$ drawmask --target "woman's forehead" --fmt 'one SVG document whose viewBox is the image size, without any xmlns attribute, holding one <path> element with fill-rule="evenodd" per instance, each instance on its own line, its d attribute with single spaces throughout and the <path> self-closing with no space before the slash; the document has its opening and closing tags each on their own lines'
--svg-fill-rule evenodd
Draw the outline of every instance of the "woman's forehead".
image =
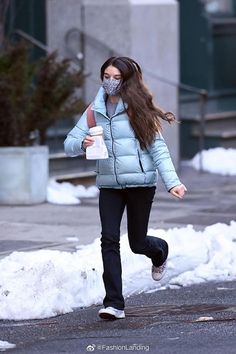
<svg viewBox="0 0 236 354">
<path fill-rule="evenodd" d="M 114 75 L 113 76 L 117 75 L 121 75 L 121 74 L 120 70 L 115 67 L 111 65 L 110 65 L 105 69 L 104 74 Z"/>
</svg>

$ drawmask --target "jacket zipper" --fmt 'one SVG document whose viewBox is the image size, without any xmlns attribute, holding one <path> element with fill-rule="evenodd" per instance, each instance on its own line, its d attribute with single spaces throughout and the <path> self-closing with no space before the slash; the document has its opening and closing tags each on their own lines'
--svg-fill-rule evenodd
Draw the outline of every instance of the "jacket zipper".
<svg viewBox="0 0 236 354">
<path fill-rule="evenodd" d="M 102 112 L 100 111 L 96 111 L 101 114 L 102 114 L 105 118 L 109 120 L 110 127 L 110 131 L 112 140 L 112 151 L 114 159 L 114 172 L 117 184 L 120 185 L 121 185 L 118 181 L 117 177 L 116 168 L 116 162 L 115 164 L 116 158 L 113 147 L 114 145 L 114 139 L 112 134 L 112 130 L 111 123 L 112 118 L 120 115 L 124 113 L 124 111 L 119 112 L 111 117 L 111 118 L 106 115 Z"/>
<path fill-rule="evenodd" d="M 120 185 L 120 183 L 118 182 L 116 170 L 116 158 L 113 147 L 114 145 L 114 139 L 113 137 L 111 123 L 111 118 L 110 120 L 110 130 L 112 141 L 112 150 L 114 161 L 114 172 L 117 184 Z"/>
</svg>

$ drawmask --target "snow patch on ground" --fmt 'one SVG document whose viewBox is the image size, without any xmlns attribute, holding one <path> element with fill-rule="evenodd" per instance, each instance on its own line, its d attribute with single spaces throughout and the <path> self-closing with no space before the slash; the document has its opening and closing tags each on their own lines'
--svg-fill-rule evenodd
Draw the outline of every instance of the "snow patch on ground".
<svg viewBox="0 0 236 354">
<path fill-rule="evenodd" d="M 92 244 L 80 247 L 77 252 L 66 252 L 50 250 L 42 250 L 31 252 L 14 252 L 0 261 L 0 319 L 6 319 L 15 320 L 45 318 L 73 311 L 74 308 L 89 306 L 93 304 L 101 304 L 104 296 L 104 289 L 102 279 L 103 270 L 100 249 L 100 240 L 98 237 Z M 211 280 L 223 281 L 235 279 L 236 275 L 236 222 L 232 221 L 229 225 L 220 223 L 206 227 L 203 231 L 195 231 L 192 225 L 181 228 L 175 228 L 167 230 L 159 229 L 150 229 L 148 234 L 165 239 L 169 245 L 169 255 L 167 269 L 167 273 L 160 282 L 153 281 L 151 277 L 151 263 L 149 259 L 142 255 L 133 254 L 129 247 L 127 235 L 121 236 L 121 252 L 123 275 L 123 289 L 125 297 L 143 292 L 149 292 L 158 290 L 168 287 L 174 287 L 185 286 Z"/>
<path fill-rule="evenodd" d="M 232 176 L 236 175 L 236 149 L 229 148 L 229 149 L 218 147 L 219 148 L 214 148 L 207 150 L 202 150 L 202 165 L 203 171 L 223 175 L 227 175 Z M 201 154 L 198 152 L 190 162 L 190 166 L 198 170 L 200 169 Z"/>
</svg>

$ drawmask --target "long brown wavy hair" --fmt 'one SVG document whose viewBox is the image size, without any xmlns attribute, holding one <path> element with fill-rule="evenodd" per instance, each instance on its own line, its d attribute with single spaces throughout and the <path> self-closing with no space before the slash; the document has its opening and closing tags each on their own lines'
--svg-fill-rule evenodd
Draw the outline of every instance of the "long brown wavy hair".
<svg viewBox="0 0 236 354">
<path fill-rule="evenodd" d="M 106 68 L 111 65 L 117 68 L 121 72 L 122 81 L 119 93 L 122 99 L 128 105 L 127 111 L 130 121 L 130 123 L 140 143 L 141 148 L 144 149 L 148 147 L 154 140 L 157 133 L 161 131 L 161 127 L 160 118 L 170 123 L 176 120 L 173 113 L 169 112 L 165 112 L 158 107 L 153 102 L 153 97 L 150 91 L 145 85 L 143 81 L 141 68 L 140 68 L 139 64 L 129 57 L 111 57 L 102 65 L 100 74 L 103 81 L 104 77 L 104 73 Z"/>
</svg>

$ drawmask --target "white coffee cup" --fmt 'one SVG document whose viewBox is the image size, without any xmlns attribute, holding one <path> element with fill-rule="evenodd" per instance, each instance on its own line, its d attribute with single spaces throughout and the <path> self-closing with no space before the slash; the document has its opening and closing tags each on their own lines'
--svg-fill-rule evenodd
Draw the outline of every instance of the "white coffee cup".
<svg viewBox="0 0 236 354">
<path fill-rule="evenodd" d="M 103 128 L 100 126 L 96 126 L 94 127 L 89 129 L 89 133 L 94 139 L 94 143 L 86 148 L 86 159 L 91 159 L 89 160 L 98 159 L 104 159 L 108 158 L 108 153 L 103 137 Z"/>
</svg>

